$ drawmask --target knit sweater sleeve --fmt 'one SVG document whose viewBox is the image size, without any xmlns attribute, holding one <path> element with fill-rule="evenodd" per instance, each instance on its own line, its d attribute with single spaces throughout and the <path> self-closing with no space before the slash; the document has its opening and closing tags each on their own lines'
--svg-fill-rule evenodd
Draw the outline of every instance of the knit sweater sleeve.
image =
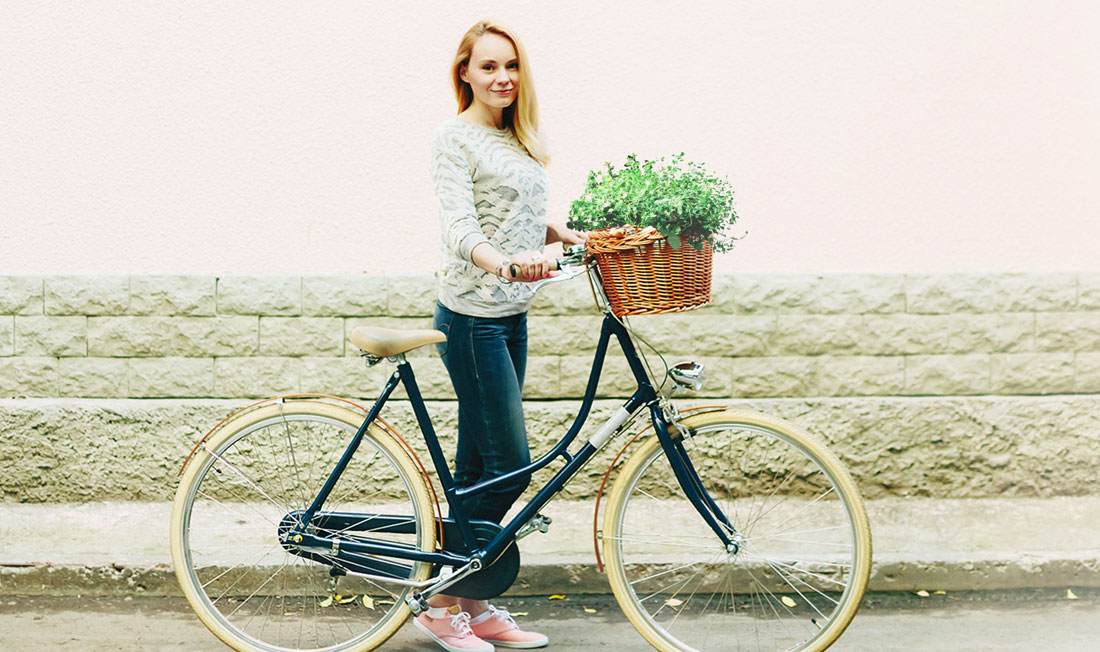
<svg viewBox="0 0 1100 652">
<path fill-rule="evenodd" d="M 444 245 L 464 260 L 471 261 L 473 249 L 479 244 L 489 241 L 480 225 L 474 199 L 473 170 L 466 152 L 453 129 L 447 129 L 445 125 L 436 131 L 431 150 L 431 170 L 442 223 L 442 234 Z"/>
</svg>

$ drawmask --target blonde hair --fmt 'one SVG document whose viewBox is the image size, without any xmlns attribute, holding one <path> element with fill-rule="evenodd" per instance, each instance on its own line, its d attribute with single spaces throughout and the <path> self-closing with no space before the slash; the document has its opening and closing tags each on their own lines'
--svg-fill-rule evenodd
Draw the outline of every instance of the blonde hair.
<svg viewBox="0 0 1100 652">
<path fill-rule="evenodd" d="M 497 34 L 509 40 L 517 52 L 519 80 L 517 97 L 514 102 L 503 110 L 503 121 L 506 128 L 510 129 L 530 156 L 542 165 L 546 165 L 550 158 L 538 140 L 538 107 L 533 81 L 525 48 L 514 32 L 498 22 L 487 19 L 478 22 L 467 31 L 460 42 L 450 71 L 458 107 L 458 113 L 464 112 L 473 102 L 473 92 L 469 84 L 461 79 L 460 74 L 463 67 L 468 67 L 474 44 L 485 33 Z"/>
</svg>

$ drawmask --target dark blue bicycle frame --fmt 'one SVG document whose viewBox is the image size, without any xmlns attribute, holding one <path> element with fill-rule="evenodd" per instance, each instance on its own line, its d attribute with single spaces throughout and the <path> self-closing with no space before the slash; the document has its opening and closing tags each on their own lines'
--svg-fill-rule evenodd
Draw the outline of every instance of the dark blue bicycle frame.
<svg viewBox="0 0 1100 652">
<path fill-rule="evenodd" d="M 570 430 L 550 451 L 527 466 L 505 475 L 468 487 L 456 487 L 408 360 L 402 360 L 310 507 L 296 518 L 297 524 L 290 532 L 298 545 L 323 548 L 445 565 L 460 566 L 475 560 L 494 560 L 508 547 L 517 533 L 585 464 L 599 450 L 589 441 L 573 455 L 567 450 L 583 427 L 592 406 L 611 336 L 615 335 L 639 387 L 622 407 L 632 415 L 643 406 L 648 406 L 654 428 L 672 469 L 688 500 L 727 548 L 737 549 L 731 538 L 734 530 L 728 519 L 705 490 L 683 446 L 682 437 L 669 431 L 659 400 L 625 326 L 609 313 L 604 319 L 582 406 Z M 318 514 L 353 456 L 368 428 L 399 383 L 404 385 L 450 508 L 450 516 L 455 522 L 470 554 L 466 556 L 447 551 L 427 552 L 393 542 L 338 539 L 310 534 L 305 526 Z M 458 498 L 480 493 L 515 476 L 533 473 L 560 457 L 566 463 L 519 513 L 485 547 L 479 547 L 469 520 L 459 504 Z M 409 521 L 409 517 L 394 517 L 395 521 Z M 336 515 L 341 518 L 355 518 L 350 515 Z"/>
</svg>

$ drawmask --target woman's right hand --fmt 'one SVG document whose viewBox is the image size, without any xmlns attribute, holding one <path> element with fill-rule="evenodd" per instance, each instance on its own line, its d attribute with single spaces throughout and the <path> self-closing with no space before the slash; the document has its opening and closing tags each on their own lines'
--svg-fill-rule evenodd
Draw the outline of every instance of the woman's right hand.
<svg viewBox="0 0 1100 652">
<path fill-rule="evenodd" d="M 552 263 L 539 251 L 522 251 L 513 255 L 499 266 L 497 273 L 508 281 L 514 281 L 535 282 L 552 276 L 551 269 Z M 513 275 L 513 270 L 518 270 L 518 273 Z"/>
</svg>

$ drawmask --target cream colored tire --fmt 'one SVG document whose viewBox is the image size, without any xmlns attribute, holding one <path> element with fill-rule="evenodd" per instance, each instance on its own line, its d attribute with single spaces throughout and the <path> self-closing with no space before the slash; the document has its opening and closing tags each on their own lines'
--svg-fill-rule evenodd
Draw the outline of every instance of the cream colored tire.
<svg viewBox="0 0 1100 652">
<path fill-rule="evenodd" d="M 687 499 L 672 472 L 656 435 L 643 442 L 620 470 L 609 497 L 602 530 L 603 553 L 612 590 L 629 621 L 653 647 L 664 652 L 733 650 L 821 652 L 835 642 L 856 614 L 866 587 L 871 565 L 871 535 L 864 505 L 850 474 L 818 438 L 783 420 L 748 411 L 724 411 L 688 417 L 682 421 L 690 433 L 683 444 L 704 486 L 735 530 L 736 550 L 726 549 Z"/>
<path fill-rule="evenodd" d="M 377 582 L 354 576 L 332 577 L 329 566 L 291 553 L 280 544 L 278 530 L 287 514 L 309 506 L 365 417 L 351 408 L 317 400 L 278 401 L 243 413 L 225 423 L 198 448 L 182 474 L 173 506 L 170 529 L 172 561 L 183 594 L 206 627 L 231 648 L 244 652 L 303 650 L 357 652 L 374 649 L 394 634 L 411 614 L 403 600 L 409 589 L 396 584 Z M 415 534 L 356 534 L 397 540 L 425 551 L 434 550 L 436 538 L 434 513 L 423 475 L 404 448 L 388 433 L 372 424 L 322 511 L 409 515 L 415 525 Z M 408 580 L 424 580 L 430 575 L 430 564 L 406 562 L 410 567 Z"/>
</svg>

